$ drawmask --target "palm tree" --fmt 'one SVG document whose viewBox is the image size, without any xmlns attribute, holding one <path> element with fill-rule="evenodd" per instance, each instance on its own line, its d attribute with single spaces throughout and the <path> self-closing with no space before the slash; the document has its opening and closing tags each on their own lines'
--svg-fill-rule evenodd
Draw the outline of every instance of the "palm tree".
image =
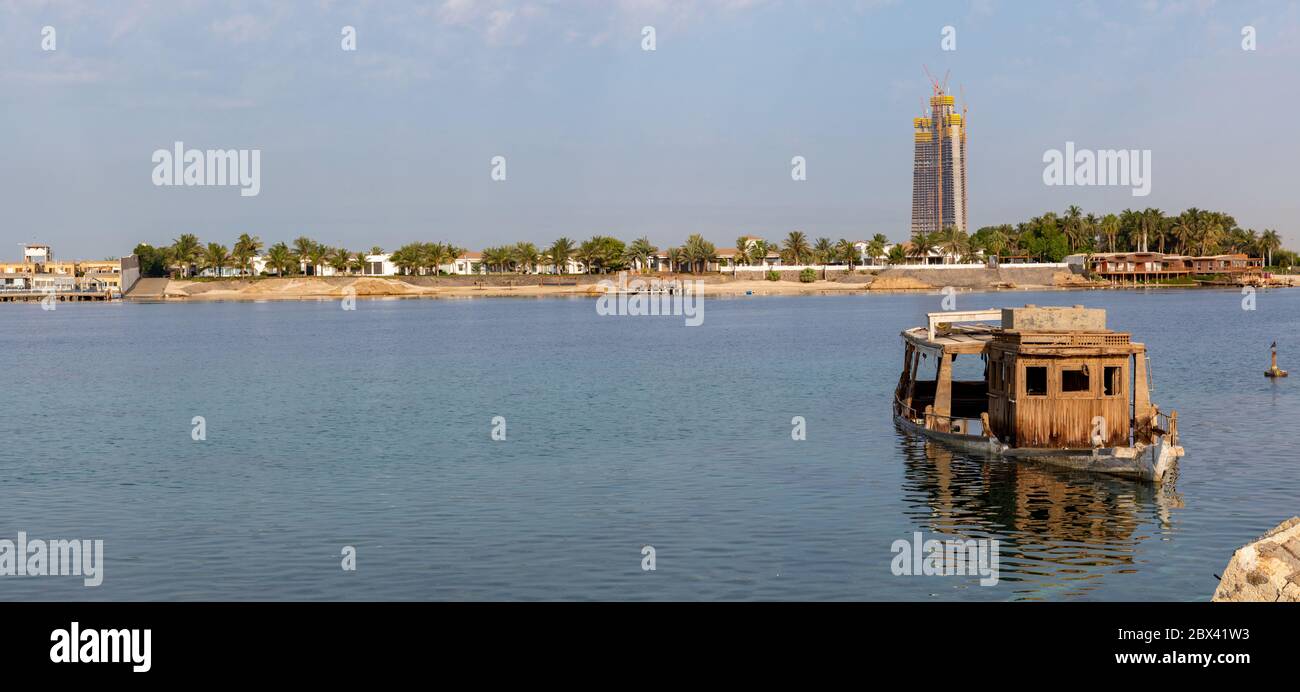
<svg viewBox="0 0 1300 692">
<path fill-rule="evenodd" d="M 1273 267 L 1273 252 L 1281 248 L 1282 243 L 1279 233 L 1273 229 L 1265 229 L 1260 235 L 1257 242 L 1258 246 L 1267 256 L 1267 266 Z"/>
<path fill-rule="evenodd" d="M 403 275 L 409 275 L 420 266 L 420 253 L 418 244 L 411 243 L 402 246 L 390 253 L 389 260 L 397 267 L 399 272 Z"/>
<path fill-rule="evenodd" d="M 1200 252 L 1202 256 L 1210 254 L 1211 249 L 1216 247 L 1224 232 L 1224 226 L 1222 220 L 1222 215 L 1212 212 L 1207 212 L 1202 215 L 1197 233 L 1197 237 L 1200 245 Z"/>
<path fill-rule="evenodd" d="M 809 257 L 812 251 L 803 232 L 797 231 L 792 231 L 788 235 L 783 245 L 783 253 L 789 257 L 791 263 L 796 265 L 803 264 L 804 260 Z"/>
<path fill-rule="evenodd" d="M 747 250 L 748 258 L 751 264 L 759 264 L 766 265 L 766 259 L 771 246 L 768 241 L 761 239 L 755 239 L 747 244 Z"/>
<path fill-rule="evenodd" d="M 1191 246 L 1196 236 L 1196 209 L 1192 208 L 1183 212 L 1174 221 L 1171 232 L 1177 243 L 1177 247 L 1180 254 L 1189 254 Z"/>
<path fill-rule="evenodd" d="M 554 265 L 556 274 L 562 274 L 566 273 L 567 265 L 570 259 L 572 259 L 575 249 L 574 242 L 566 237 L 561 237 L 553 242 L 547 253 L 550 263 Z"/>
<path fill-rule="evenodd" d="M 716 261 L 717 257 L 714 244 L 706 240 L 699 234 L 692 234 L 687 239 L 683 249 L 691 268 L 691 273 L 694 274 L 696 265 L 700 266 L 700 271 L 706 271 L 708 263 Z"/>
<path fill-rule="evenodd" d="M 241 271 L 250 277 L 252 273 L 251 269 L 252 259 L 260 253 L 262 248 L 262 243 L 258 237 L 245 233 L 240 235 L 235 244 L 232 253 L 232 257 Z"/>
<path fill-rule="evenodd" d="M 954 226 L 949 226 L 935 236 L 939 248 L 944 254 L 943 260 L 946 264 L 949 257 L 955 257 L 959 260 L 968 255 L 970 248 L 969 236 L 965 232 Z"/>
<path fill-rule="evenodd" d="M 895 244 L 890 250 L 887 257 L 887 261 L 891 264 L 901 264 L 905 262 L 907 258 L 907 253 L 904 249 L 902 244 Z"/>
<path fill-rule="evenodd" d="M 357 274 L 364 274 L 366 270 L 368 263 L 366 258 L 368 254 L 383 254 L 381 253 L 369 253 L 362 251 L 355 254 L 352 259 L 349 266 L 350 269 Z"/>
<path fill-rule="evenodd" d="M 870 261 L 874 263 L 876 259 L 885 255 L 885 248 L 890 245 L 888 237 L 881 233 L 878 233 L 873 235 L 867 246 L 867 253 Z"/>
<path fill-rule="evenodd" d="M 1164 253 L 1166 223 L 1163 211 L 1155 208 L 1147 208 L 1142 213 L 1143 235 L 1143 251 L 1149 251 L 1148 239 L 1158 240 L 1159 252 Z"/>
<path fill-rule="evenodd" d="M 736 239 L 735 244 L 736 252 L 735 259 L 736 265 L 748 265 L 752 264 L 752 260 L 750 252 L 751 239 L 747 236 L 741 236 Z"/>
<path fill-rule="evenodd" d="M 1107 247 L 1110 252 L 1116 252 L 1116 240 L 1120 231 L 1120 222 L 1119 217 L 1112 213 L 1104 216 L 1100 223 L 1100 232 L 1107 240 Z"/>
<path fill-rule="evenodd" d="M 671 272 L 679 272 L 682 266 L 689 262 L 686 250 L 682 247 L 672 247 L 667 250 L 667 254 L 669 258 Z"/>
<path fill-rule="evenodd" d="M 921 231 L 913 235 L 911 252 L 909 254 L 914 257 L 919 257 L 922 264 L 927 264 L 930 253 L 937 249 L 937 234 L 931 234 Z"/>
<path fill-rule="evenodd" d="M 315 243 L 307 255 L 312 276 L 319 275 L 330 250 L 324 245 L 319 243 Z"/>
<path fill-rule="evenodd" d="M 826 264 L 830 262 L 833 252 L 834 247 L 832 242 L 829 238 L 821 237 L 814 242 L 812 249 L 812 254 L 814 263 L 819 264 Z"/>
<path fill-rule="evenodd" d="M 528 242 L 519 242 L 513 248 L 514 258 L 518 261 L 521 267 L 528 273 L 536 273 L 536 266 L 539 260 L 541 254 L 535 244 Z"/>
<path fill-rule="evenodd" d="M 284 272 L 295 266 L 295 259 L 293 253 L 285 243 L 279 242 L 269 248 L 267 252 L 267 266 L 276 272 L 277 277 L 283 276 Z"/>
<path fill-rule="evenodd" d="M 230 263 L 230 255 L 228 249 L 223 245 L 211 241 L 204 250 L 202 256 L 202 262 L 205 269 L 212 269 L 215 277 L 220 277 L 224 268 Z"/>
<path fill-rule="evenodd" d="M 332 268 L 334 268 L 337 274 L 343 274 L 352 264 L 353 260 L 353 256 L 351 252 L 343 248 L 336 248 L 329 253 L 327 261 Z"/>
<path fill-rule="evenodd" d="M 312 253 L 317 246 L 317 242 L 305 236 L 300 236 L 293 241 L 293 249 L 295 257 L 303 267 L 310 266 Z"/>
<path fill-rule="evenodd" d="M 1070 205 L 1063 216 L 1064 231 L 1071 252 L 1073 253 L 1077 246 L 1081 243 L 1083 235 L 1082 210 L 1076 205 Z"/>
<path fill-rule="evenodd" d="M 587 273 L 592 273 L 600 259 L 600 249 L 597 241 L 594 237 L 581 243 L 575 251 L 575 257 L 585 265 Z"/>
<path fill-rule="evenodd" d="M 192 234 L 183 234 L 174 240 L 170 250 L 171 260 L 180 267 L 182 276 L 189 276 L 192 272 L 193 265 L 197 263 L 202 252 L 201 246 L 196 235 Z"/>
<path fill-rule="evenodd" d="M 846 239 L 840 239 L 836 244 L 834 248 L 834 254 L 836 261 L 846 263 L 852 269 L 860 258 L 858 250 L 854 243 Z"/>
<path fill-rule="evenodd" d="M 648 238 L 644 236 L 635 240 L 629 245 L 626 253 L 626 257 L 629 261 L 638 263 L 643 274 L 648 270 L 650 257 L 658 252 L 658 248 L 651 243 Z"/>
</svg>

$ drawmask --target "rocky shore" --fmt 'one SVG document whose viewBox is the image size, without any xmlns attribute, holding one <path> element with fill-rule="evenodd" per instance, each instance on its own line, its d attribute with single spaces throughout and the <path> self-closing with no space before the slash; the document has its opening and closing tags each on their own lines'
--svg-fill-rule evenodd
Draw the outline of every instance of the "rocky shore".
<svg viewBox="0 0 1300 692">
<path fill-rule="evenodd" d="M 1289 519 L 1235 552 L 1223 574 L 1212 600 L 1218 602 L 1250 601 L 1279 602 L 1300 602 L 1300 515 Z"/>
</svg>

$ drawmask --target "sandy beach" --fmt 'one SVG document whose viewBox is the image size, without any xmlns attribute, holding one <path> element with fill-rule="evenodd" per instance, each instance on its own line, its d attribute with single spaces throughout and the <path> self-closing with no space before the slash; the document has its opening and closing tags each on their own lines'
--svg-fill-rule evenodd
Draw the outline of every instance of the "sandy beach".
<svg viewBox="0 0 1300 692">
<path fill-rule="evenodd" d="M 602 279 L 618 283 L 617 276 L 494 276 L 482 277 L 464 276 L 448 277 L 402 276 L 380 277 L 298 277 L 221 280 L 185 280 L 145 279 L 128 294 L 132 299 L 198 301 L 334 300 L 353 295 L 359 298 L 436 298 L 597 296 L 603 291 L 599 284 Z M 1064 272 L 1047 273 L 1011 282 L 1000 276 L 979 274 L 959 277 L 951 274 L 918 277 L 911 272 L 888 270 L 873 274 L 859 273 L 835 275 L 806 283 L 784 276 L 778 281 L 742 278 L 716 274 L 637 277 L 630 275 L 626 279 L 704 281 L 704 295 L 739 296 L 843 294 L 889 291 L 929 291 L 951 285 L 962 290 L 1040 290 L 1056 288 L 1096 287 L 1092 283 Z"/>
<path fill-rule="evenodd" d="M 351 296 L 363 298 L 579 297 L 600 295 L 602 278 L 618 283 L 616 276 L 542 277 L 534 276 L 496 277 L 292 277 L 211 281 L 144 279 L 127 296 L 139 300 L 218 301 L 336 300 Z M 852 274 L 806 283 L 783 278 L 779 281 L 737 279 L 724 275 L 681 275 L 670 278 L 685 280 L 703 279 L 705 296 L 768 296 L 933 291 L 949 286 L 962 291 L 1086 290 L 1125 288 L 1060 271 L 1009 277 L 991 270 L 972 269 L 963 273 L 919 274 L 914 271 L 887 270 L 874 274 Z M 1300 285 L 1300 276 L 1274 277 L 1290 286 Z"/>
<path fill-rule="evenodd" d="M 603 291 L 595 281 L 562 285 L 520 282 L 515 285 L 460 285 L 452 283 L 428 285 L 410 282 L 398 277 L 298 277 L 279 279 L 275 278 L 247 281 L 202 282 L 178 280 L 168 281 L 162 298 L 169 300 L 203 301 L 220 300 L 237 300 L 241 301 L 339 299 L 352 295 L 359 298 L 438 298 L 598 296 Z M 705 295 L 785 295 L 862 292 L 869 290 L 869 284 L 820 281 L 809 283 L 758 280 L 706 284 Z"/>
</svg>

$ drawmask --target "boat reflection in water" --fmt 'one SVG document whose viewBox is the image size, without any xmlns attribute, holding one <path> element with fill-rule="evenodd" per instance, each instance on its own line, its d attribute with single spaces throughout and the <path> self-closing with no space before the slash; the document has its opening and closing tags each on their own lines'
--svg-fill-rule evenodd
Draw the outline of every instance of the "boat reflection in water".
<svg viewBox="0 0 1300 692">
<path fill-rule="evenodd" d="M 959 452 L 924 438 L 901 434 L 899 440 L 905 461 L 903 496 L 909 507 L 904 512 L 921 531 L 965 539 L 995 538 L 1000 541 L 1000 586 L 1008 599 L 1037 599 L 1079 597 L 1099 588 L 1108 574 L 1136 572 L 1136 554 L 1141 543 L 1172 530 L 1171 510 L 1182 506 L 1173 476 L 1159 486 L 1099 474 Z"/>
</svg>

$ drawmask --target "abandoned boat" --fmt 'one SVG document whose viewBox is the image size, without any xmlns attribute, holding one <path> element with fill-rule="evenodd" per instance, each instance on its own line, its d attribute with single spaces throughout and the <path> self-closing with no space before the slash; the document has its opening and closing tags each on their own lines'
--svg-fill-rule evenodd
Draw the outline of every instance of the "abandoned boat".
<svg viewBox="0 0 1300 692">
<path fill-rule="evenodd" d="M 996 310 L 927 313 L 928 325 L 903 331 L 904 365 L 895 393 L 895 422 L 904 430 L 968 451 L 1161 482 L 1177 457 L 1184 455 L 1178 440 L 1176 411 L 1163 413 L 1150 401 L 1148 366 L 1145 345 L 1132 342 L 1128 333 L 1107 330 L 1105 310 L 1082 307 L 1027 307 Z M 982 360 L 983 380 L 954 381 L 954 366 L 960 357 Z"/>
</svg>

